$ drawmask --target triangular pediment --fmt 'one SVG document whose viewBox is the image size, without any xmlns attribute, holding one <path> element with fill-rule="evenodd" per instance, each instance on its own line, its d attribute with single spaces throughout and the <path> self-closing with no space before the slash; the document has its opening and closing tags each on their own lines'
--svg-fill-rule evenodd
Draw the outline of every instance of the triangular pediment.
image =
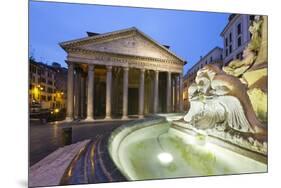
<svg viewBox="0 0 281 188">
<path fill-rule="evenodd" d="M 130 29 L 109 33 L 94 36 L 67 42 L 61 44 L 64 48 L 71 45 L 71 48 L 77 48 L 86 50 L 119 54 L 137 56 L 154 58 L 181 61 L 183 62 L 183 60 L 165 47 L 159 44 L 155 41 L 146 35 L 135 28 L 130 28 Z"/>
</svg>

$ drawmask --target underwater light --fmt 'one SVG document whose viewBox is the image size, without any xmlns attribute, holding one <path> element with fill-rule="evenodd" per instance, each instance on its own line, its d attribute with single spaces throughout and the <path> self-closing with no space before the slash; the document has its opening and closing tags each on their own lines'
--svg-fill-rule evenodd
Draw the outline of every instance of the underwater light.
<svg viewBox="0 0 281 188">
<path fill-rule="evenodd" d="M 168 164 L 173 161 L 173 156 L 169 153 L 164 152 L 159 154 L 158 153 L 158 158 L 162 164 Z"/>
</svg>

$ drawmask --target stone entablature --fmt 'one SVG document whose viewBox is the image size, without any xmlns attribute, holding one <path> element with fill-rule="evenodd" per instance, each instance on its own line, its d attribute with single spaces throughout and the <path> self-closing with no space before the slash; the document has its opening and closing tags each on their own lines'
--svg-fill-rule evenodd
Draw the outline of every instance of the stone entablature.
<svg viewBox="0 0 281 188">
<path fill-rule="evenodd" d="M 131 56 L 120 54 L 116 54 L 104 52 L 95 52 L 87 50 L 77 49 L 71 49 L 69 54 L 67 57 L 67 61 L 71 62 L 82 63 L 91 64 L 116 66 L 134 68 L 144 68 L 148 70 L 155 70 L 169 72 L 181 73 L 183 65 L 180 65 L 180 64 L 173 61 L 166 60 L 164 59 L 160 59 L 145 57 L 135 56 Z"/>
</svg>

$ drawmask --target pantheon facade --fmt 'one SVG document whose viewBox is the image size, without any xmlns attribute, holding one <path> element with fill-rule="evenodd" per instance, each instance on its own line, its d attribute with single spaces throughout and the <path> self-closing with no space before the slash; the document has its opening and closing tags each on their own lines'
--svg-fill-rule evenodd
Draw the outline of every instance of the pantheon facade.
<svg viewBox="0 0 281 188">
<path fill-rule="evenodd" d="M 180 57 L 170 51 L 168 46 L 160 44 L 136 28 L 131 28 L 102 34 L 92 33 L 88 32 L 88 37 L 67 41 L 59 44 L 67 53 L 68 74 L 67 83 L 67 111 L 66 120 L 83 119 L 87 121 L 103 118 L 107 119 L 118 118 L 126 119 L 130 116 L 137 116 L 142 119 L 145 115 L 160 113 L 164 113 L 179 112 L 183 111 L 183 67 L 186 62 Z"/>
</svg>

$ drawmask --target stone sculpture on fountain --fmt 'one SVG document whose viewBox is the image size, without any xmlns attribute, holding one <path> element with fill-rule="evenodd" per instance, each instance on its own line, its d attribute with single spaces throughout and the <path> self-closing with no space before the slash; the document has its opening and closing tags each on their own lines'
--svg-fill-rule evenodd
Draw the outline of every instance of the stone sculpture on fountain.
<svg viewBox="0 0 281 188">
<path fill-rule="evenodd" d="M 251 40 L 243 53 L 243 59 L 230 62 L 228 66 L 222 68 L 222 70 L 218 67 L 214 65 L 207 65 L 198 71 L 195 81 L 189 88 L 188 92 L 190 104 L 190 108 L 188 112 L 184 117 L 184 121 L 190 126 L 196 129 L 204 130 L 210 134 L 230 142 L 265 154 L 267 153 L 267 128 L 265 123 L 260 120 L 256 111 L 253 107 L 259 104 L 252 95 L 253 89 L 257 90 L 261 90 L 260 85 L 253 88 L 255 84 L 251 83 L 252 78 L 255 77 L 254 81 L 260 83 L 259 71 L 266 68 L 267 71 L 267 48 L 267 44 L 263 41 L 267 40 L 267 17 L 262 17 L 256 16 L 254 21 L 249 30 L 252 34 Z M 257 59 L 263 59 L 263 64 L 262 69 L 252 69 L 262 61 L 257 62 Z M 266 54 L 261 58 L 259 53 Z M 265 112 L 267 115 L 267 109 L 263 109 Z M 248 74 L 252 76 L 250 80 Z"/>
</svg>

